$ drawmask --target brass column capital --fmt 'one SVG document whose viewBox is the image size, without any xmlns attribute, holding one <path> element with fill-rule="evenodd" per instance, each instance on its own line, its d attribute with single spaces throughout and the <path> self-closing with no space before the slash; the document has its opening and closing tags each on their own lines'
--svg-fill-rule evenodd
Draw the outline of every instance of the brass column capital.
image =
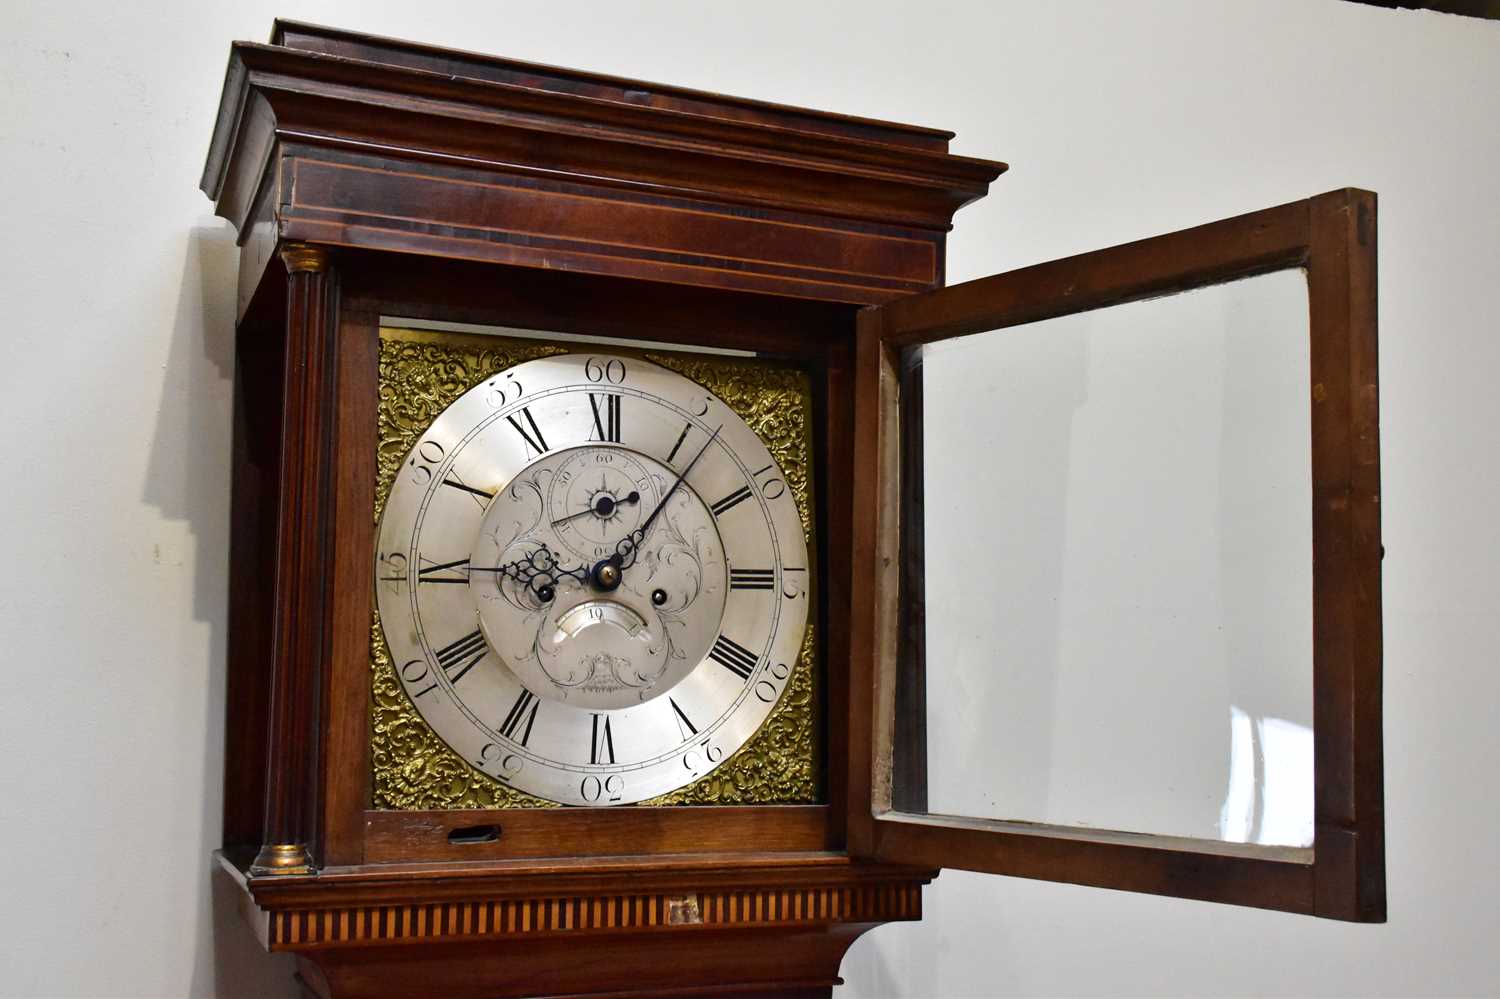
<svg viewBox="0 0 1500 999">
<path fill-rule="evenodd" d="M 289 274 L 302 272 L 317 273 L 325 272 L 328 268 L 330 255 L 325 248 L 303 243 L 289 243 L 281 245 L 278 252 Z"/>
</svg>

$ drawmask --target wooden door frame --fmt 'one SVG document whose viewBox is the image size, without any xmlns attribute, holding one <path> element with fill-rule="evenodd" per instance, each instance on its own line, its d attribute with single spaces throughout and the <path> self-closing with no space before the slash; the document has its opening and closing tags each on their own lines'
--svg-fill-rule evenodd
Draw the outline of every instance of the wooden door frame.
<svg viewBox="0 0 1500 999">
<path fill-rule="evenodd" d="M 1239 217 L 928 292 L 861 310 L 857 330 L 852 594 L 849 845 L 854 855 L 1294 911 L 1345 920 L 1379 922 L 1385 918 L 1381 680 L 1381 639 L 1375 195 L 1348 189 Z M 1290 268 L 1306 269 L 1309 296 L 1313 594 L 1314 844 L 1309 848 L 1287 848 L 902 812 L 891 808 L 900 586 L 900 354 L 905 347 L 1028 323 Z"/>
</svg>

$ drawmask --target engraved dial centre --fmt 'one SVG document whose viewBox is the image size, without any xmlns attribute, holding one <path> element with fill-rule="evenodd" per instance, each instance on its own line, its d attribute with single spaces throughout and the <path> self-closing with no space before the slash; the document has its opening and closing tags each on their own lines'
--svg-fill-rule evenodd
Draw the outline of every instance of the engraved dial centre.
<svg viewBox="0 0 1500 999">
<path fill-rule="evenodd" d="M 723 614 L 728 577 L 723 547 L 711 512 L 691 489 L 678 490 L 649 529 L 630 567 L 614 570 L 606 588 L 596 572 L 567 574 L 575 566 L 591 568 L 614 554 L 618 543 L 638 528 L 677 476 L 655 460 L 620 447 L 586 446 L 561 451 L 536 460 L 495 496 L 486 510 L 470 560 L 473 565 L 501 565 L 545 547 L 557 555 L 560 571 L 544 591 L 502 574 L 474 574 L 470 580 L 485 640 L 521 682 L 540 697 L 591 710 L 623 709 L 661 696 L 683 679 L 710 650 Z M 652 599 L 658 590 L 667 594 L 665 602 Z"/>
</svg>

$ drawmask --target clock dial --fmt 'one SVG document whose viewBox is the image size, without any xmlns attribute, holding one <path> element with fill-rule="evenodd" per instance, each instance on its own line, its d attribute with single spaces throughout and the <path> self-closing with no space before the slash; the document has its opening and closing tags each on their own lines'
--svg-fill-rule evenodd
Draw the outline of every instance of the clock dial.
<svg viewBox="0 0 1500 999">
<path fill-rule="evenodd" d="M 581 353 L 527 361 L 476 385 L 440 414 L 403 460 L 382 516 L 375 576 L 381 621 L 401 685 L 420 714 L 444 741 L 480 771 L 521 791 L 565 804 L 625 804 L 667 793 L 701 778 L 753 736 L 784 691 L 806 629 L 808 561 L 803 528 L 785 478 L 757 434 L 719 400 L 693 381 L 642 359 Z"/>
</svg>

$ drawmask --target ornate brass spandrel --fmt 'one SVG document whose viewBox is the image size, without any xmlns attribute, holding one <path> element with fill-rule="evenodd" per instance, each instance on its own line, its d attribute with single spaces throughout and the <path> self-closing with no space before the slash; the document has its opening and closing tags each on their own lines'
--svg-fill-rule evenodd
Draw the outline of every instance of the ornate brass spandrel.
<svg viewBox="0 0 1500 999">
<path fill-rule="evenodd" d="M 591 348 L 500 336 L 385 328 L 380 331 L 377 475 L 374 514 L 377 523 L 402 460 L 433 420 L 463 393 L 489 376 L 526 360 Z M 377 615 L 371 629 L 372 714 L 370 729 L 374 808 L 402 810 L 492 809 L 559 806 L 512 789 L 468 765 L 433 732 L 411 704 L 396 677 Z M 641 804 L 654 805 L 811 803 L 819 800 L 817 652 L 811 619 L 789 682 L 776 707 L 753 737 L 712 772 L 690 785 Z M 812 511 L 811 388 L 806 373 L 792 366 L 763 360 L 597 346 L 597 350 L 644 357 L 700 383 L 722 400 L 758 434 L 783 471 L 802 520 L 810 554 L 815 551 Z M 808 565 L 809 583 L 816 578 L 816 565 Z"/>
<path fill-rule="evenodd" d="M 466 763 L 439 738 L 414 709 L 395 674 L 377 615 L 372 625 L 371 643 L 372 695 L 371 754 L 373 772 L 374 808 L 401 810 L 441 810 L 465 808 L 559 807 L 555 803 L 527 795 L 488 777 Z"/>
<path fill-rule="evenodd" d="M 713 392 L 759 436 L 778 463 L 795 498 L 810 550 L 814 551 L 811 511 L 811 393 L 807 375 L 794 367 L 754 360 L 742 360 L 705 355 L 646 352 L 643 356 L 694 381 Z"/>
<path fill-rule="evenodd" d="M 462 394 L 492 374 L 528 360 L 567 352 L 563 348 L 543 342 L 422 330 L 382 329 L 380 334 L 376 501 L 373 516 L 377 524 L 402 460 L 434 420 Z"/>
</svg>

